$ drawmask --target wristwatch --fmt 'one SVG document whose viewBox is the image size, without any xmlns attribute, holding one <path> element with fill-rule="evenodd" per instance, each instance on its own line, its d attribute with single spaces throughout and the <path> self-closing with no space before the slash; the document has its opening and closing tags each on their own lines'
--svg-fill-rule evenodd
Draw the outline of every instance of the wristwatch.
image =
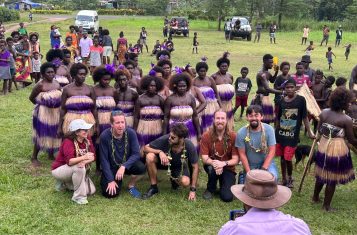
<svg viewBox="0 0 357 235">
<path fill-rule="evenodd" d="M 196 192 L 196 187 L 190 187 L 190 191 L 192 192 Z"/>
<path fill-rule="evenodd" d="M 225 161 L 225 166 L 228 166 L 228 161 Z"/>
</svg>

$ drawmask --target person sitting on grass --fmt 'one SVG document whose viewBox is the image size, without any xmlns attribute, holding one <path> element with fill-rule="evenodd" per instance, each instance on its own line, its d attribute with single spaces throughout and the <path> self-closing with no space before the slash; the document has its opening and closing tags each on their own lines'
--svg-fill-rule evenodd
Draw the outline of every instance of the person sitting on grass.
<svg viewBox="0 0 357 235">
<path fill-rule="evenodd" d="M 258 170 L 251 170 L 247 175 L 247 179 L 244 185 L 235 185 L 230 188 L 235 197 L 239 199 L 243 203 L 245 213 L 243 216 L 228 222 L 220 229 L 218 235 L 233 235 L 240 234 L 259 235 L 263 234 L 268 235 L 311 235 L 308 225 L 302 220 L 286 214 L 275 209 L 287 203 L 290 200 L 292 193 L 290 189 L 283 186 L 277 185 L 274 175 L 266 171 Z"/>
<path fill-rule="evenodd" d="M 52 165 L 52 174 L 56 181 L 55 189 L 58 191 L 69 189 L 74 191 L 72 198 L 72 200 L 78 204 L 88 204 L 87 196 L 94 194 L 96 190 L 94 184 L 88 176 L 89 166 L 95 159 L 95 151 L 94 146 L 88 134 L 88 130 L 94 125 L 87 123 L 81 119 L 74 119 L 69 126 L 69 133 L 63 141 L 56 158 Z"/>
<path fill-rule="evenodd" d="M 170 133 L 159 138 L 151 142 L 144 147 L 144 152 L 146 155 L 146 162 L 151 185 L 148 191 L 144 195 L 143 199 L 148 199 L 158 193 L 159 191 L 157 184 L 157 169 L 167 169 L 167 174 L 171 181 L 172 187 L 175 191 L 180 186 L 186 187 L 190 186 L 190 190 L 188 200 L 196 200 L 196 190 L 199 171 L 198 158 L 196 149 L 190 140 L 185 138 L 188 136 L 188 130 L 186 126 L 180 122 L 171 127 Z M 192 166 L 192 172 L 190 169 Z"/>
<path fill-rule="evenodd" d="M 159 40 L 156 40 L 156 44 L 154 46 L 151 56 L 156 55 L 158 51 L 162 50 L 161 49 L 161 45 Z"/>
<path fill-rule="evenodd" d="M 119 110 L 112 111 L 110 119 L 111 123 L 111 127 L 103 131 L 100 137 L 99 148 L 100 158 L 100 162 L 102 170 L 102 174 L 100 183 L 102 191 L 102 195 L 107 198 L 113 198 L 119 196 L 120 191 L 121 191 L 124 174 L 132 176 L 128 184 L 128 192 L 135 198 L 141 198 L 141 194 L 135 186 L 139 175 L 143 175 L 146 169 L 144 164 L 140 160 L 139 145 L 136 133 L 133 129 L 126 127 L 125 114 Z"/>
</svg>

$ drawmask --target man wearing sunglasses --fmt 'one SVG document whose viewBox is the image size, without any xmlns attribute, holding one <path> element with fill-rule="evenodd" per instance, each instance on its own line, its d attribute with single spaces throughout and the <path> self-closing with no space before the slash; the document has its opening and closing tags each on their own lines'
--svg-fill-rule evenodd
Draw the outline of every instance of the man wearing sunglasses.
<svg viewBox="0 0 357 235">
<path fill-rule="evenodd" d="M 146 155 L 146 162 L 151 185 L 146 194 L 144 194 L 143 199 L 148 199 L 159 192 L 157 184 L 157 170 L 162 169 L 167 170 L 167 174 L 171 181 L 173 190 L 175 190 L 180 186 L 186 187 L 190 186 L 190 190 L 188 200 L 196 200 L 196 188 L 199 169 L 197 152 L 192 142 L 186 138 L 188 135 L 188 129 L 183 123 L 177 123 L 172 126 L 169 134 L 163 136 L 151 142 L 144 147 L 144 152 Z"/>
<path fill-rule="evenodd" d="M 208 200 L 212 199 L 217 187 L 217 182 L 219 179 L 220 187 L 219 192 L 221 200 L 225 202 L 229 202 L 233 200 L 233 195 L 230 189 L 235 183 L 235 167 L 238 163 L 239 159 L 238 155 L 238 151 L 235 145 L 236 134 L 227 127 L 227 113 L 220 109 L 214 113 L 214 118 L 213 127 L 211 128 L 203 134 L 200 143 L 200 152 L 206 173 L 208 174 L 207 188 L 203 195 L 204 199 Z"/>
</svg>

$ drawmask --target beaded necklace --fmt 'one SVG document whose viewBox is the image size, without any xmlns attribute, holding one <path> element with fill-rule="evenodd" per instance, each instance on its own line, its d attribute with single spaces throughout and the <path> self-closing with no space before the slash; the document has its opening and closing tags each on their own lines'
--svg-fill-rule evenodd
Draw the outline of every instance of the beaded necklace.
<svg viewBox="0 0 357 235">
<path fill-rule="evenodd" d="M 167 155 L 169 160 L 167 174 L 172 180 L 178 181 L 182 175 L 184 171 L 184 167 L 186 166 L 186 167 L 188 166 L 187 159 L 187 152 L 185 147 L 185 143 L 184 143 L 182 152 L 181 157 L 181 168 L 180 175 L 176 178 L 171 175 L 171 163 L 172 159 L 171 154 L 171 146 L 169 146 L 169 149 Z"/>
<path fill-rule="evenodd" d="M 120 167 L 122 164 L 123 163 L 118 163 L 115 158 L 115 154 L 114 139 L 115 138 L 113 133 L 113 129 L 111 127 L 111 132 L 112 136 L 111 141 L 112 157 L 115 164 Z M 124 131 L 123 136 L 124 140 L 124 150 L 123 161 L 125 161 L 127 156 L 128 139 L 128 136 L 127 131 Z M 121 144 L 119 147 L 120 150 L 123 146 Z"/>
<path fill-rule="evenodd" d="M 84 139 L 83 141 L 85 144 L 85 153 L 80 154 L 82 153 L 80 153 L 80 148 L 78 142 L 78 140 L 76 139 L 74 139 L 74 143 L 76 155 L 75 157 L 79 157 L 82 156 L 89 151 L 89 143 L 88 139 Z"/>
<path fill-rule="evenodd" d="M 247 134 L 244 140 L 245 140 L 246 143 L 248 143 L 249 147 L 253 149 L 256 153 L 268 153 L 268 149 L 267 144 L 265 130 L 263 125 L 261 125 L 262 130 L 261 139 L 261 146 L 259 148 L 254 146 L 251 142 L 250 135 L 250 128 L 251 128 L 249 124 L 245 127 L 247 127 Z"/>
</svg>

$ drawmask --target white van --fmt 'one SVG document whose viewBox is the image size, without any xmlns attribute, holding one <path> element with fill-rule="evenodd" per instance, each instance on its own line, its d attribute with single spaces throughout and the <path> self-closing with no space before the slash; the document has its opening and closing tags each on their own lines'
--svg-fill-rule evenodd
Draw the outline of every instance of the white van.
<svg viewBox="0 0 357 235">
<path fill-rule="evenodd" d="M 76 16 L 75 21 L 75 26 L 82 26 L 84 30 L 86 30 L 90 33 L 95 33 L 93 32 L 98 31 L 99 25 L 99 20 L 97 11 L 89 10 L 80 10 Z"/>
</svg>

